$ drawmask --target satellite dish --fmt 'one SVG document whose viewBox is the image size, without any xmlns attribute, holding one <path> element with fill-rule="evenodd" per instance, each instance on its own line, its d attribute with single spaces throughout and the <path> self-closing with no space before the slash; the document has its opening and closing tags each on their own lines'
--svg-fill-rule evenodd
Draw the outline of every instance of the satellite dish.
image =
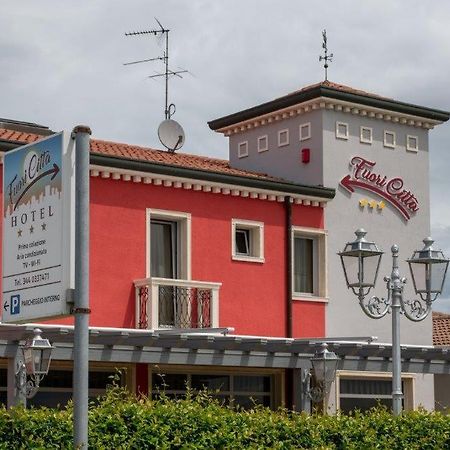
<svg viewBox="0 0 450 450">
<path fill-rule="evenodd" d="M 158 128 L 158 136 L 161 142 L 170 152 L 174 152 L 179 149 L 183 146 L 185 140 L 185 136 L 184 131 L 180 124 L 174 120 L 170 119 L 166 119 L 160 124 Z"/>
</svg>

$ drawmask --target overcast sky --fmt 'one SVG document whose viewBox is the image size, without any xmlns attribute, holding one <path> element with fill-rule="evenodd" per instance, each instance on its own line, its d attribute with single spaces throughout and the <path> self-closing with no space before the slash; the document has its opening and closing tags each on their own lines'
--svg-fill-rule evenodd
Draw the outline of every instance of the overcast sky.
<svg viewBox="0 0 450 450">
<path fill-rule="evenodd" d="M 289 0 L 226 0 L 221 1 L 121 0 L 11 0 L 3 2 L 0 17 L 0 117 L 36 122 L 49 126 L 52 130 L 70 129 L 81 123 L 91 126 L 95 138 L 161 148 L 156 130 L 164 115 L 164 82 L 146 78 L 163 70 L 161 61 L 125 67 L 123 62 L 160 56 L 164 48 L 155 36 L 125 37 L 127 31 L 157 28 L 155 16 L 170 30 L 170 66 L 172 70 L 186 69 L 191 72 L 182 79 L 175 78 L 170 81 L 170 101 L 176 104 L 177 111 L 173 118 L 183 125 L 186 135 L 185 152 L 227 158 L 227 139 L 209 130 L 207 121 L 274 98 L 323 79 L 323 69 L 318 60 L 321 49 L 321 30 L 327 28 L 329 47 L 335 56 L 329 70 L 330 80 L 403 101 L 450 111 L 450 1 L 382 0 L 313 1 Z M 445 252 L 450 256 L 450 123 L 436 128 L 430 132 L 432 234 Z M 450 281 L 444 300 L 439 301 L 435 309 L 450 311 Z"/>
</svg>

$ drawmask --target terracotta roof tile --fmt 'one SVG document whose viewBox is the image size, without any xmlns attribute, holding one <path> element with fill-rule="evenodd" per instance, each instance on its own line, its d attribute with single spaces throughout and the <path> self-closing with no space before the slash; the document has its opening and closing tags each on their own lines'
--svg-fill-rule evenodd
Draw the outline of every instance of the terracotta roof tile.
<svg viewBox="0 0 450 450">
<path fill-rule="evenodd" d="M 166 165 L 176 166 L 193 169 L 251 178 L 255 178 L 276 181 L 285 181 L 285 180 L 260 173 L 238 169 L 231 167 L 227 160 L 213 158 L 202 156 L 183 153 L 170 153 L 166 151 L 132 145 L 101 140 L 96 139 L 92 139 L 90 145 L 91 153 L 120 158 L 130 159 Z M 8 141 L 25 144 L 34 142 L 43 137 L 37 134 L 33 134 L 4 129 L 0 129 L 0 140 Z"/>
<path fill-rule="evenodd" d="M 450 314 L 441 313 L 437 312 L 432 312 L 433 330 L 433 345 L 442 346 L 450 346 Z"/>
</svg>

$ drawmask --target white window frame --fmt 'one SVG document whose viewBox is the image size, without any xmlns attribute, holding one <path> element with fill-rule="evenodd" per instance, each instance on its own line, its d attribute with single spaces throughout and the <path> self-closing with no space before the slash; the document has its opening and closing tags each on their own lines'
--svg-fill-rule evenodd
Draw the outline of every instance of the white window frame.
<svg viewBox="0 0 450 450">
<path fill-rule="evenodd" d="M 300 141 L 304 141 L 310 139 L 311 137 L 311 122 L 307 122 L 299 125 L 299 139 Z M 306 129 L 306 133 L 305 131 Z"/>
<path fill-rule="evenodd" d="M 373 129 L 372 127 L 360 126 L 360 142 L 363 143 L 368 144 L 372 144 L 373 142 Z M 364 136 L 364 131 L 369 131 L 370 135 L 370 137 L 369 139 L 365 139 Z"/>
<path fill-rule="evenodd" d="M 259 153 L 264 152 L 269 150 L 268 141 L 268 135 L 264 135 L 259 137 L 258 136 L 257 143 L 258 151 Z M 262 142 L 266 141 L 265 142 L 265 144 L 263 147 Z"/>
<path fill-rule="evenodd" d="M 260 222 L 242 219 L 232 219 L 231 224 L 231 252 L 233 260 L 242 261 L 261 263 L 265 262 L 264 253 L 264 223 Z M 245 255 L 237 253 L 236 244 L 236 229 L 245 229 L 250 230 L 250 247 L 251 255 Z"/>
<path fill-rule="evenodd" d="M 248 141 L 245 141 L 238 143 L 238 158 L 243 158 L 248 156 L 249 155 L 248 148 Z"/>
<path fill-rule="evenodd" d="M 288 146 L 289 144 L 289 129 L 286 128 L 278 131 L 278 147 Z M 282 135 L 286 135 L 286 140 L 284 141 L 281 140 Z"/>
<path fill-rule="evenodd" d="M 394 131 L 384 130 L 384 147 L 391 148 L 395 148 L 396 146 L 396 134 Z M 387 136 L 390 135 L 391 135 L 393 139 L 393 143 L 392 144 L 387 141 Z"/>
<path fill-rule="evenodd" d="M 336 122 L 336 127 L 335 131 L 336 137 L 337 139 L 348 140 L 349 138 L 349 127 L 348 123 L 337 121 Z M 340 128 L 341 126 L 345 127 L 345 133 L 343 134 L 340 132 Z"/>
<path fill-rule="evenodd" d="M 323 229 L 293 226 L 291 234 L 292 276 L 291 282 L 292 290 L 292 300 L 320 302 L 328 303 L 328 286 L 327 263 L 327 239 L 328 231 Z M 295 258 L 294 251 L 294 237 L 301 237 L 314 240 L 314 247 L 313 264 L 314 266 L 313 281 L 314 288 L 312 293 L 295 292 L 294 267 Z"/>
<path fill-rule="evenodd" d="M 406 138 L 406 147 L 407 151 L 414 152 L 418 152 L 419 148 L 418 144 L 419 142 L 418 136 L 414 135 L 407 135 Z M 414 139 L 416 144 L 416 146 L 414 147 L 410 146 L 410 139 Z"/>
<path fill-rule="evenodd" d="M 179 249 L 178 264 L 179 265 L 178 269 L 179 279 L 191 280 L 191 214 L 186 212 L 172 211 L 146 208 L 146 277 L 151 278 L 151 243 L 150 228 L 152 220 L 162 220 L 170 222 L 176 222 L 178 225 L 177 240 L 177 248 Z"/>
<path fill-rule="evenodd" d="M 393 376 L 390 373 L 373 371 L 374 372 L 367 372 L 344 370 L 339 370 L 336 372 L 335 393 L 335 400 L 336 410 L 340 410 L 340 379 L 376 380 L 391 381 Z M 416 388 L 415 384 L 416 380 L 416 374 L 403 372 L 401 375 L 401 380 L 404 384 L 404 409 L 408 411 L 416 409 L 416 401 L 415 396 Z M 362 394 L 360 398 L 364 398 Z"/>
</svg>

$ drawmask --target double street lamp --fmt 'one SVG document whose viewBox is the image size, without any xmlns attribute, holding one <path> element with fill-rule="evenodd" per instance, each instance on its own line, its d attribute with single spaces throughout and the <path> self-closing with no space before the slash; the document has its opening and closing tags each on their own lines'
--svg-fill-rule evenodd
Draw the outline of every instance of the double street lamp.
<svg viewBox="0 0 450 450">
<path fill-rule="evenodd" d="M 408 319 L 417 322 L 425 319 L 430 313 L 433 302 L 442 291 L 449 263 L 442 251 L 433 249 L 432 245 L 434 241 L 429 237 L 424 239 L 424 248 L 414 252 L 411 258 L 407 260 L 409 265 L 415 291 L 419 298 L 412 300 L 404 299 L 403 290 L 407 279 L 400 276 L 398 262 L 399 247 L 395 245 L 391 246 L 392 258 L 392 272 L 390 277 L 385 277 L 387 292 L 387 298 L 373 296 L 369 297 L 370 290 L 375 287 L 381 260 L 383 253 L 376 244 L 365 239 L 366 231 L 359 228 L 355 233 L 357 240 L 347 243 L 343 251 L 339 253 L 347 285 L 358 298 L 361 307 L 365 314 L 374 319 L 379 319 L 385 316 L 388 312 L 392 312 L 392 403 L 394 415 L 400 415 L 402 408 L 401 369 L 400 329 L 400 313 L 404 314 Z"/>
</svg>

